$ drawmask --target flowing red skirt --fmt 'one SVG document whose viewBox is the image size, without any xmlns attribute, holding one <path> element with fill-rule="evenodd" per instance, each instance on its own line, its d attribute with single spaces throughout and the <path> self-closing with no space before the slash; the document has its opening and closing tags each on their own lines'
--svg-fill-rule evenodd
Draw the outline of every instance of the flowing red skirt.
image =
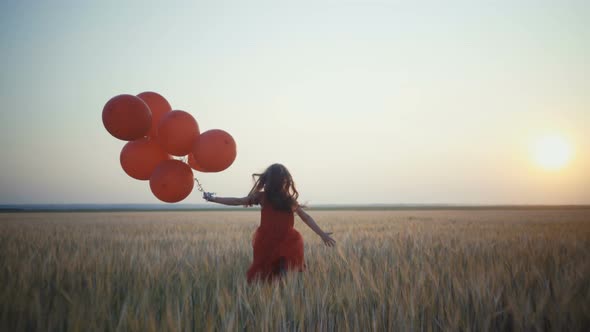
<svg viewBox="0 0 590 332">
<path fill-rule="evenodd" d="M 252 244 L 253 248 L 253 262 L 247 272 L 247 279 L 249 283 L 257 279 L 269 281 L 281 276 L 281 268 L 293 271 L 302 271 L 305 269 L 303 247 L 303 240 L 300 234 L 292 227 L 281 229 L 283 227 L 258 227 L 253 236 Z"/>
</svg>

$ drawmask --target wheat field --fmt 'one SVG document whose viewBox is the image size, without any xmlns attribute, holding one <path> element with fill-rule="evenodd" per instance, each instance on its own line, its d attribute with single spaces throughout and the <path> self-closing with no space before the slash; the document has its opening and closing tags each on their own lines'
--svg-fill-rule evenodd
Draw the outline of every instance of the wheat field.
<svg viewBox="0 0 590 332">
<path fill-rule="evenodd" d="M 244 277 L 252 256 L 250 240 L 259 220 L 258 210 L 246 210 L 215 212 L 99 212 L 77 213 L 0 213 L 0 331 L 351 331 L 590 331 L 590 209 L 575 209 L 375 211 L 309 211 L 322 228 L 333 232 L 338 246 L 329 249 L 298 219 L 295 226 L 304 236 L 307 271 L 292 273 L 278 283 L 248 285 Z"/>
</svg>

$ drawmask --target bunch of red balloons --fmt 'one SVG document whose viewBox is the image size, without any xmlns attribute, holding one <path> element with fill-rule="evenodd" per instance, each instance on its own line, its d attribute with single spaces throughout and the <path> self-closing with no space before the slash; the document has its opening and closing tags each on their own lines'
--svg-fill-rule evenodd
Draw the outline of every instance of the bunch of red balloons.
<svg viewBox="0 0 590 332">
<path fill-rule="evenodd" d="M 218 128 L 201 133 L 197 122 L 192 115 L 184 111 L 172 109 L 168 101 L 156 92 L 144 92 L 137 95 L 122 94 L 111 98 L 104 106 L 102 116 L 104 126 L 111 135 L 121 140 L 128 141 L 122 149 L 120 155 L 120 164 L 127 175 L 139 180 L 149 180 L 151 191 L 160 200 L 171 203 L 178 202 L 186 198 L 191 192 L 194 186 L 194 178 L 191 168 L 201 172 L 220 172 L 230 167 L 236 157 L 236 143 L 230 134 Z M 185 158 L 175 159 L 174 156 Z"/>
</svg>

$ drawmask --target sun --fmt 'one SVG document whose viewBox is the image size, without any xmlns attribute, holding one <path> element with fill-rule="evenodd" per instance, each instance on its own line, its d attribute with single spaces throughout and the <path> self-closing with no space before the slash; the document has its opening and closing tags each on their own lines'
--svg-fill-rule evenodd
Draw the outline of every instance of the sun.
<svg viewBox="0 0 590 332">
<path fill-rule="evenodd" d="M 559 170 L 565 167 L 570 162 L 572 155 L 572 150 L 571 146 L 566 139 L 559 135 L 548 135 L 538 139 L 534 145 L 533 150 L 533 156 L 536 163 L 543 168 L 547 170 Z"/>
</svg>

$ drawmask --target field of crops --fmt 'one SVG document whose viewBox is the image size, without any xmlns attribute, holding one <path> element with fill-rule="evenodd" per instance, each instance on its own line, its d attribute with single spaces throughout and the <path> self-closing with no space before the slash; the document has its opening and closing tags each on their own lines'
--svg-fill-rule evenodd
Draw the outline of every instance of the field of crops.
<svg viewBox="0 0 590 332">
<path fill-rule="evenodd" d="M 568 331 L 590 331 L 590 209 L 532 209 L 525 210 L 338 211 L 309 211 L 321 227 L 333 233 L 337 246 L 329 249 L 298 219 L 295 226 L 304 236 L 307 272 L 290 274 L 279 283 L 247 285 L 245 276 L 252 254 L 250 239 L 260 219 L 256 210 L 202 212 L 0 213 L 0 331 L 47 330 L 89 331 L 94 330 L 125 331 L 418 331 L 491 331 L 495 330 Z"/>
</svg>

